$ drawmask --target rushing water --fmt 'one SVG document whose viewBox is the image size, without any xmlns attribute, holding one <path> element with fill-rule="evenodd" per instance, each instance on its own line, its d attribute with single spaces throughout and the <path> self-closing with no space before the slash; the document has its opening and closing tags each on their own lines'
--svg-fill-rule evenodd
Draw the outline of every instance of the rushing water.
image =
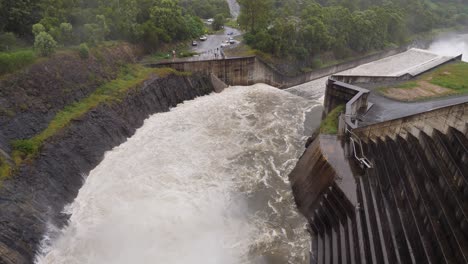
<svg viewBox="0 0 468 264">
<path fill-rule="evenodd" d="M 430 44 L 428 50 L 437 54 L 447 56 L 455 56 L 460 54 L 464 54 L 463 55 L 462 61 L 468 62 L 468 34 L 452 34 L 450 35 L 446 35 L 436 39 L 433 43 Z"/>
<path fill-rule="evenodd" d="M 296 210 L 289 182 L 287 177 L 303 150 L 305 113 L 313 110 L 320 104 L 262 84 L 249 87 L 232 87 L 220 94 L 213 94 L 183 103 L 169 112 L 155 115 L 146 120 L 144 125 L 127 142 L 107 153 L 103 161 L 89 175 L 77 198 L 65 211 L 71 215 L 68 226 L 57 232 L 50 232 L 44 242 L 43 251 L 37 258 L 37 263 L 99 263 L 201 263 L 208 264 L 261 263 L 308 263 L 309 236 L 306 230 L 306 221 Z"/>
</svg>

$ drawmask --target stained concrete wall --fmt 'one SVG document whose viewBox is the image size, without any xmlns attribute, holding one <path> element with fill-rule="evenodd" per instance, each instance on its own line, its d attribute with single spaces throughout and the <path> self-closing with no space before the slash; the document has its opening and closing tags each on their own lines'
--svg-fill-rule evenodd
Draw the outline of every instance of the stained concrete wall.
<svg viewBox="0 0 468 264">
<path fill-rule="evenodd" d="M 348 128 L 357 128 L 356 117 L 357 117 L 368 109 L 368 98 L 370 91 L 362 88 L 345 83 L 336 81 L 329 79 L 327 82 L 327 87 L 325 95 L 324 104 L 324 116 L 326 115 L 338 106 L 344 104 L 346 105 L 345 118 L 345 122 Z"/>
<path fill-rule="evenodd" d="M 296 204 L 299 210 L 303 215 L 308 216 L 313 215 L 314 209 L 318 207 L 320 201 L 319 198 L 333 183 L 337 175 L 335 171 L 328 161 L 321 146 L 320 135 L 313 142 L 306 150 L 289 176 Z"/>
<path fill-rule="evenodd" d="M 465 131 L 468 118 L 468 102 L 453 105 L 401 118 L 354 129 L 353 132 L 358 135 L 361 139 L 368 140 L 374 140 L 388 136 L 395 139 L 397 135 L 404 137 L 410 133 L 417 137 L 419 136 L 420 131 L 424 131 L 426 134 L 431 135 L 434 129 L 440 130 L 441 132 L 445 133 L 450 126 L 455 128 L 461 131 Z"/>
<path fill-rule="evenodd" d="M 327 67 L 314 71 L 299 75 L 294 77 L 283 75 L 255 56 L 214 60 L 184 61 L 169 61 L 150 64 L 146 66 L 155 67 L 170 67 L 180 71 L 193 72 L 200 72 L 206 74 L 213 74 L 228 85 L 251 85 L 257 83 L 265 83 L 280 88 L 287 88 L 301 84 L 339 72 L 353 68 L 357 66 L 400 53 L 406 51 L 407 47 L 388 50 L 350 61 Z"/>
</svg>

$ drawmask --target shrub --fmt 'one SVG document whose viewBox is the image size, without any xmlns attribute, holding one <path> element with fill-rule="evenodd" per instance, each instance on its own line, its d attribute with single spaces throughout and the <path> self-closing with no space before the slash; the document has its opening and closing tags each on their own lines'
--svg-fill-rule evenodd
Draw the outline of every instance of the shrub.
<svg viewBox="0 0 468 264">
<path fill-rule="evenodd" d="M 45 28 L 42 24 L 38 23 L 32 26 L 32 32 L 36 37 L 39 33 L 44 32 L 45 32 Z"/>
<path fill-rule="evenodd" d="M 57 47 L 57 43 L 53 38 L 52 36 L 45 32 L 41 32 L 35 37 L 34 48 L 43 56 L 49 56 L 55 52 L 55 48 Z"/>
<path fill-rule="evenodd" d="M 13 72 L 26 66 L 34 62 L 36 58 L 36 57 L 33 51 L 29 50 L 22 50 L 24 51 L 20 51 L 9 53 L 0 53 L 0 75 Z"/>
<path fill-rule="evenodd" d="M 82 43 L 81 45 L 80 43 L 79 50 L 79 54 L 82 59 L 88 59 L 89 57 L 89 49 L 86 43 Z"/>
<path fill-rule="evenodd" d="M 322 122 L 320 128 L 320 132 L 323 134 L 331 134 L 333 135 L 338 133 L 339 122 L 339 118 L 341 114 L 341 113 L 345 111 L 345 105 L 339 105 L 329 113 L 326 117 Z"/>
</svg>

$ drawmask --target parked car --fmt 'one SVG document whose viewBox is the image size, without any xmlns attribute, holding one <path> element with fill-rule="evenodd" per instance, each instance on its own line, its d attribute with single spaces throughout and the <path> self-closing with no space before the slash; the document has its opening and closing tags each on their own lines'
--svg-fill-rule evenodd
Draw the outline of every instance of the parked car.
<svg viewBox="0 0 468 264">
<path fill-rule="evenodd" d="M 228 32 L 227 35 L 233 35 L 233 34 L 232 30 L 231 32 Z"/>
<path fill-rule="evenodd" d="M 196 41 L 192 41 L 192 46 L 198 46 L 198 43 Z"/>
<path fill-rule="evenodd" d="M 202 41 L 206 41 L 207 40 L 207 36 L 204 35 L 199 38 L 201 42 Z"/>
<path fill-rule="evenodd" d="M 223 42 L 221 45 L 221 47 L 224 47 L 229 46 L 229 43 Z"/>
<path fill-rule="evenodd" d="M 236 42 L 231 36 L 228 41 L 230 44 L 235 44 Z"/>
<path fill-rule="evenodd" d="M 211 18 L 207 20 L 207 22 L 212 23 L 215 21 L 213 20 L 215 19 Z"/>
</svg>

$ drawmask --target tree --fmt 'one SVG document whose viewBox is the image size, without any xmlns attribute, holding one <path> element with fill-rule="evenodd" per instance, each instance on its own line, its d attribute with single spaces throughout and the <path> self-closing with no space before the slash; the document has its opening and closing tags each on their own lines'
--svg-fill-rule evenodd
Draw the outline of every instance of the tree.
<svg viewBox="0 0 468 264">
<path fill-rule="evenodd" d="M 31 29 L 32 25 L 40 20 L 40 8 L 38 5 L 39 1 L 29 0 L 2 0 L 0 6 L 0 30 L 4 30 L 7 32 L 11 32 L 18 36 L 23 37 L 31 37 Z"/>
<path fill-rule="evenodd" d="M 254 0 L 256 1 L 248 0 L 237 0 L 241 8 L 240 14 L 238 18 L 238 21 L 241 27 L 253 33 L 267 28 L 270 20 L 271 19 L 270 15 L 272 11 L 272 4 L 271 0 Z"/>
<path fill-rule="evenodd" d="M 67 44 L 71 43 L 72 38 L 73 28 L 71 24 L 69 23 L 61 23 L 60 26 L 60 37 L 59 39 L 62 44 Z"/>
<path fill-rule="evenodd" d="M 215 16 L 214 21 L 212 25 L 213 29 L 215 30 L 219 30 L 224 26 L 225 20 L 224 16 L 221 14 L 219 14 Z"/>
<path fill-rule="evenodd" d="M 37 36 L 39 33 L 44 32 L 45 32 L 45 28 L 42 24 L 38 23 L 32 26 L 32 32 L 34 36 Z"/>
<path fill-rule="evenodd" d="M 34 48 L 43 56 L 49 56 L 55 52 L 55 48 L 57 47 L 57 44 L 55 40 L 54 40 L 52 36 L 45 32 L 41 32 L 35 37 Z"/>
</svg>

